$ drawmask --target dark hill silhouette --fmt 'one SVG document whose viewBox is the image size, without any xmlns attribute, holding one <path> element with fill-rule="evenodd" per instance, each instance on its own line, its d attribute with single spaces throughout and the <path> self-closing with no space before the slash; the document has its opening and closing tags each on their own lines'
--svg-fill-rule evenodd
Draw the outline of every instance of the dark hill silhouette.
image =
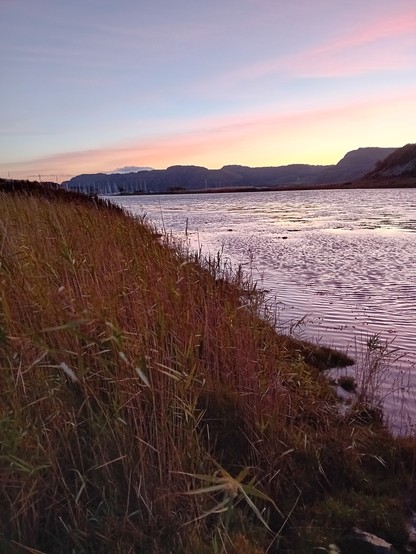
<svg viewBox="0 0 416 554">
<path fill-rule="evenodd" d="M 393 148 L 387 148 L 367 147 L 348 152 L 336 165 L 324 170 L 320 176 L 322 183 L 332 182 L 333 183 L 340 183 L 348 181 L 353 181 L 362 177 L 371 170 L 387 156 L 392 154 L 397 149 Z"/>
<path fill-rule="evenodd" d="M 259 167 L 255 168 L 238 165 L 227 165 L 219 169 L 211 170 L 204 167 L 175 165 L 163 170 L 156 170 L 133 172 L 122 174 L 99 174 L 80 175 L 62 184 L 64 188 L 89 193 L 105 194 L 145 192 L 164 192 L 184 190 L 206 190 L 230 188 L 273 188 L 277 189 L 286 187 L 297 188 L 310 188 L 319 185 L 339 184 L 362 177 L 375 168 L 376 163 L 382 160 L 388 155 L 394 152 L 395 148 L 360 148 L 349 153 L 335 165 L 325 166 L 301 164 L 273 167 Z"/>
</svg>

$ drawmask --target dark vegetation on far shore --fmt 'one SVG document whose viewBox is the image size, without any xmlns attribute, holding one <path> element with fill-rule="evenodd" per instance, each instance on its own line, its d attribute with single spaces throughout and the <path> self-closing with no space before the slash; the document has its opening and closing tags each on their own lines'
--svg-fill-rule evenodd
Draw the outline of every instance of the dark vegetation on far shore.
<svg viewBox="0 0 416 554">
<path fill-rule="evenodd" d="M 371 389 L 343 414 L 334 393 L 322 370 L 335 363 L 347 365 L 351 361 L 341 354 L 276 333 L 274 314 L 267 310 L 261 291 L 238 269 L 225 268 L 220 258 L 202 259 L 110 203 L 50 186 L 1 180 L 0 193 L 0 552 L 19 553 L 202 553 L 259 554 L 269 552 L 304 553 L 336 541 L 345 529 L 356 525 L 393 543 L 399 552 L 405 552 L 407 540 L 406 522 L 415 498 L 416 443 L 413 437 L 391 437 L 380 416 L 371 417 Z"/>
</svg>

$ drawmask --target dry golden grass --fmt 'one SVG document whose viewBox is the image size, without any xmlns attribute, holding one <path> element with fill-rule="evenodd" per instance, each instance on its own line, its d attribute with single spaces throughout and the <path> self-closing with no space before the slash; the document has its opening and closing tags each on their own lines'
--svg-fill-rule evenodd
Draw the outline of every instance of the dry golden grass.
<svg viewBox="0 0 416 554">
<path fill-rule="evenodd" d="M 172 244 L 157 239 L 151 227 L 101 203 L 56 195 L 0 194 L 0 552 L 26 552 L 31 548 L 43 552 L 235 552 L 243 543 L 255 553 L 284 544 L 285 534 L 296 537 L 290 529 L 303 524 L 306 509 L 327 495 L 370 479 L 365 472 L 364 453 L 377 458 L 387 443 L 371 438 L 384 436 L 384 431 L 354 425 L 339 415 L 335 399 L 321 372 L 305 362 L 308 346 L 275 333 L 272 320 L 258 318 L 263 298 L 240 272 L 230 272 L 217 260 L 199 260 Z M 393 466 L 401 472 L 400 455 L 367 469 L 376 481 Z M 408 460 L 399 484 L 408 486 L 411 470 Z M 406 460 L 412 457 L 406 443 Z"/>
</svg>

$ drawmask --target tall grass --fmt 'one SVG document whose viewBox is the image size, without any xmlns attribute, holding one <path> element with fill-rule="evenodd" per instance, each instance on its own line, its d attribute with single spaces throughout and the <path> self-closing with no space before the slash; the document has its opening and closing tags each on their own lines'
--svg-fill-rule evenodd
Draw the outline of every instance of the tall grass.
<svg viewBox="0 0 416 554">
<path fill-rule="evenodd" d="M 360 426 L 341 416 L 330 388 L 316 366 L 323 364 L 314 348 L 278 334 L 262 305 L 262 297 L 240 271 L 230 272 L 218 259 L 200 260 L 166 238 L 158 239 L 152 227 L 98 201 L 83 201 L 58 195 L 0 193 L 0 552 L 85 552 L 261 552 L 279 547 L 295 552 L 300 530 L 312 522 L 308 512 L 329 496 L 379 480 L 394 467 L 399 475 L 394 485 L 409 486 L 413 468 L 413 444 L 396 442 L 381 428 Z M 383 456 L 384 465 L 372 462 L 378 456 Z"/>
</svg>

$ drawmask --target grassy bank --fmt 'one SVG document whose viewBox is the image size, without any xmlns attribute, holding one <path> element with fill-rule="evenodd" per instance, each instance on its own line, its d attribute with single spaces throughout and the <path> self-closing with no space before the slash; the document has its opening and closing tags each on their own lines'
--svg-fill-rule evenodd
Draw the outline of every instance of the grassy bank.
<svg viewBox="0 0 416 554">
<path fill-rule="evenodd" d="M 103 202 L 74 194 L 4 186 L 0 198 L 0 552 L 89 553 L 214 553 L 308 552 L 335 539 L 343 529 L 355 523 L 401 546 L 406 540 L 404 525 L 414 478 L 416 448 L 412 439 L 393 439 L 378 421 L 364 416 L 362 407 L 341 417 L 333 392 L 319 369 L 333 352 L 311 349 L 307 345 L 275 333 L 273 317 L 258 318 L 260 309 L 265 314 L 262 297 L 240 271 L 228 272 L 216 258 L 205 262 L 158 237 L 150 227 Z"/>
</svg>

